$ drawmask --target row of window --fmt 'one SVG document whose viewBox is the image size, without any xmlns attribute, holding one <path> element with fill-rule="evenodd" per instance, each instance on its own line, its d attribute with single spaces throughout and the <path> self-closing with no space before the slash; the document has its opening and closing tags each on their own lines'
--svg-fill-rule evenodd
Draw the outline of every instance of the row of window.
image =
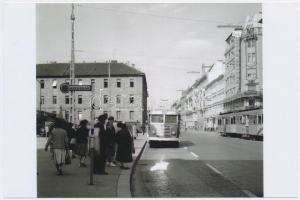
<svg viewBox="0 0 300 200">
<path fill-rule="evenodd" d="M 130 104 L 134 104 L 135 99 L 134 96 L 135 95 L 129 95 L 129 102 Z M 104 95 L 103 98 L 103 103 L 106 104 L 109 102 L 109 97 L 108 95 Z M 65 97 L 65 104 L 70 104 L 71 100 L 72 102 L 72 97 L 71 99 L 68 95 L 66 96 Z M 78 95 L 77 103 L 82 105 L 83 101 L 82 95 Z M 117 95 L 116 98 L 116 102 L 117 104 L 121 104 L 121 95 Z M 53 104 L 57 104 L 57 96 L 53 96 L 52 98 L 52 102 Z M 44 96 L 41 96 L 40 103 L 43 104 L 44 104 L 44 98 L 45 100 Z"/>
<path fill-rule="evenodd" d="M 263 115 L 249 115 L 246 119 L 246 116 L 235 116 L 229 117 L 225 119 L 225 124 L 247 124 L 245 125 L 254 124 L 263 124 Z M 222 125 L 223 124 L 222 119 L 218 119 L 218 125 Z"/>
<path fill-rule="evenodd" d="M 129 119 L 131 120 L 135 120 L 134 115 L 135 114 L 134 111 L 129 111 Z M 116 111 L 116 120 L 121 120 L 121 111 Z M 78 118 L 79 120 L 83 120 L 83 116 L 82 111 L 78 111 Z M 65 119 L 68 120 L 69 120 L 70 116 L 70 112 L 69 111 L 65 111 Z M 51 112 L 56 115 L 58 113 L 55 111 Z M 106 111 L 104 111 L 104 113 L 109 113 Z"/>
<path fill-rule="evenodd" d="M 117 79 L 116 83 L 116 87 L 121 89 L 122 83 L 121 79 Z M 57 80 L 55 79 L 53 79 L 52 84 L 52 88 L 55 89 L 57 88 Z M 104 88 L 108 88 L 109 80 L 110 79 L 106 79 L 102 80 L 104 81 Z M 41 89 L 45 88 L 45 81 L 43 80 L 39 80 Z M 129 85 L 132 89 L 134 86 L 134 79 L 130 79 L 130 83 Z M 78 79 L 78 85 L 83 85 L 83 83 L 82 79 Z M 95 79 L 91 79 L 91 85 L 95 83 Z M 66 79 L 65 81 L 66 83 L 70 83 L 70 79 Z"/>
</svg>

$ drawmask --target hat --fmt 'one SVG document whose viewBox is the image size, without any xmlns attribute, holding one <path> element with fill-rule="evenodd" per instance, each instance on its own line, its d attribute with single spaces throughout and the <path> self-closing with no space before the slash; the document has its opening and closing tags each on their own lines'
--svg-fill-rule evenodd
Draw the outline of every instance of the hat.
<svg viewBox="0 0 300 200">
<path fill-rule="evenodd" d="M 105 121 L 107 119 L 107 115 L 103 114 L 104 115 L 100 115 L 98 118 L 98 121 Z"/>
<path fill-rule="evenodd" d="M 114 118 L 115 117 L 111 116 L 107 119 L 109 120 L 113 120 L 114 122 Z"/>
<path fill-rule="evenodd" d="M 80 121 L 80 126 L 86 126 L 88 123 L 89 122 L 85 119 Z"/>
<path fill-rule="evenodd" d="M 124 129 L 123 128 L 127 126 L 121 122 L 118 122 L 117 125 L 117 127 Z"/>
</svg>

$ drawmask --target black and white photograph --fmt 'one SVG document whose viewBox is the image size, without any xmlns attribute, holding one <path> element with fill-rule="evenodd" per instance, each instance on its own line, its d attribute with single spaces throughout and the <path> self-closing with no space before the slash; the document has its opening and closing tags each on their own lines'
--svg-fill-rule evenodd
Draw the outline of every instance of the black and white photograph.
<svg viewBox="0 0 300 200">
<path fill-rule="evenodd" d="M 297 181 L 300 177 L 298 166 L 300 166 L 297 131 L 297 114 L 300 108 L 297 104 L 300 94 L 297 90 L 297 77 L 300 73 L 297 69 L 297 53 L 299 49 L 297 18 L 297 8 L 300 4 L 293 2 L 242 1 L 198 2 L 161 1 L 125 2 L 93 0 L 89 2 L 75 1 L 0 2 L 0 67 L 3 72 L 0 99 L 2 121 L 1 154 L 0 195 L 6 199 L 67 198 L 213 198 L 221 199 L 247 198 L 297 198 Z"/>
<path fill-rule="evenodd" d="M 214 197 L 263 197 L 263 73 L 262 54 L 263 26 L 262 7 L 260 3 L 236 4 L 155 4 L 151 3 L 135 4 L 40 4 L 36 5 L 37 57 L 36 71 L 37 105 L 37 189 L 38 197 Z"/>
</svg>

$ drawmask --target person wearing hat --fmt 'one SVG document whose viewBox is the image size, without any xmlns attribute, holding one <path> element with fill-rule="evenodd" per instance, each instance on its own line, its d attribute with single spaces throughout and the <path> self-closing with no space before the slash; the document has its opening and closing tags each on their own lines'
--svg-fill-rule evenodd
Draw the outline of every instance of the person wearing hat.
<svg viewBox="0 0 300 200">
<path fill-rule="evenodd" d="M 107 114 L 103 114 L 98 117 L 98 121 L 94 126 L 94 132 L 96 133 L 95 146 L 94 166 L 94 173 L 97 174 L 101 174 L 105 175 L 109 174 L 105 171 L 106 158 L 107 142 L 107 133 L 105 125 L 106 123 L 107 118 Z"/>
<path fill-rule="evenodd" d="M 107 165 L 113 167 L 117 166 L 114 164 L 115 152 L 115 142 L 116 132 L 113 124 L 114 122 L 114 117 L 110 116 L 106 125 L 107 135 L 108 148 L 107 149 Z"/>
<path fill-rule="evenodd" d="M 118 131 L 116 135 L 116 142 L 118 146 L 116 156 L 116 161 L 119 161 L 121 164 L 121 169 L 130 169 L 124 165 L 126 164 L 124 163 L 128 163 L 133 161 L 132 156 L 132 150 L 133 144 L 132 137 L 125 124 L 120 122 L 117 124 L 118 130 Z"/>
</svg>

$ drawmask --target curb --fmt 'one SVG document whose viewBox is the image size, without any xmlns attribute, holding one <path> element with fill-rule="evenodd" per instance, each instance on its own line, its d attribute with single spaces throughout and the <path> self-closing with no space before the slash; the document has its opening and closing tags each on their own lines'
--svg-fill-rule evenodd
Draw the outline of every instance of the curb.
<svg viewBox="0 0 300 200">
<path fill-rule="evenodd" d="M 131 170 L 122 170 L 117 183 L 117 198 L 130 198 L 132 197 L 131 188 L 131 183 L 133 172 L 137 162 L 140 158 L 146 145 L 147 141 L 146 139 L 140 151 L 133 162 L 131 166 L 130 165 Z"/>
<path fill-rule="evenodd" d="M 139 161 L 142 154 L 144 150 L 147 143 L 147 140 L 145 140 L 145 142 L 143 146 L 135 160 L 132 166 L 130 176 L 130 189 L 131 197 L 134 197 L 133 192 L 132 180 L 136 165 L 138 161 Z"/>
</svg>

